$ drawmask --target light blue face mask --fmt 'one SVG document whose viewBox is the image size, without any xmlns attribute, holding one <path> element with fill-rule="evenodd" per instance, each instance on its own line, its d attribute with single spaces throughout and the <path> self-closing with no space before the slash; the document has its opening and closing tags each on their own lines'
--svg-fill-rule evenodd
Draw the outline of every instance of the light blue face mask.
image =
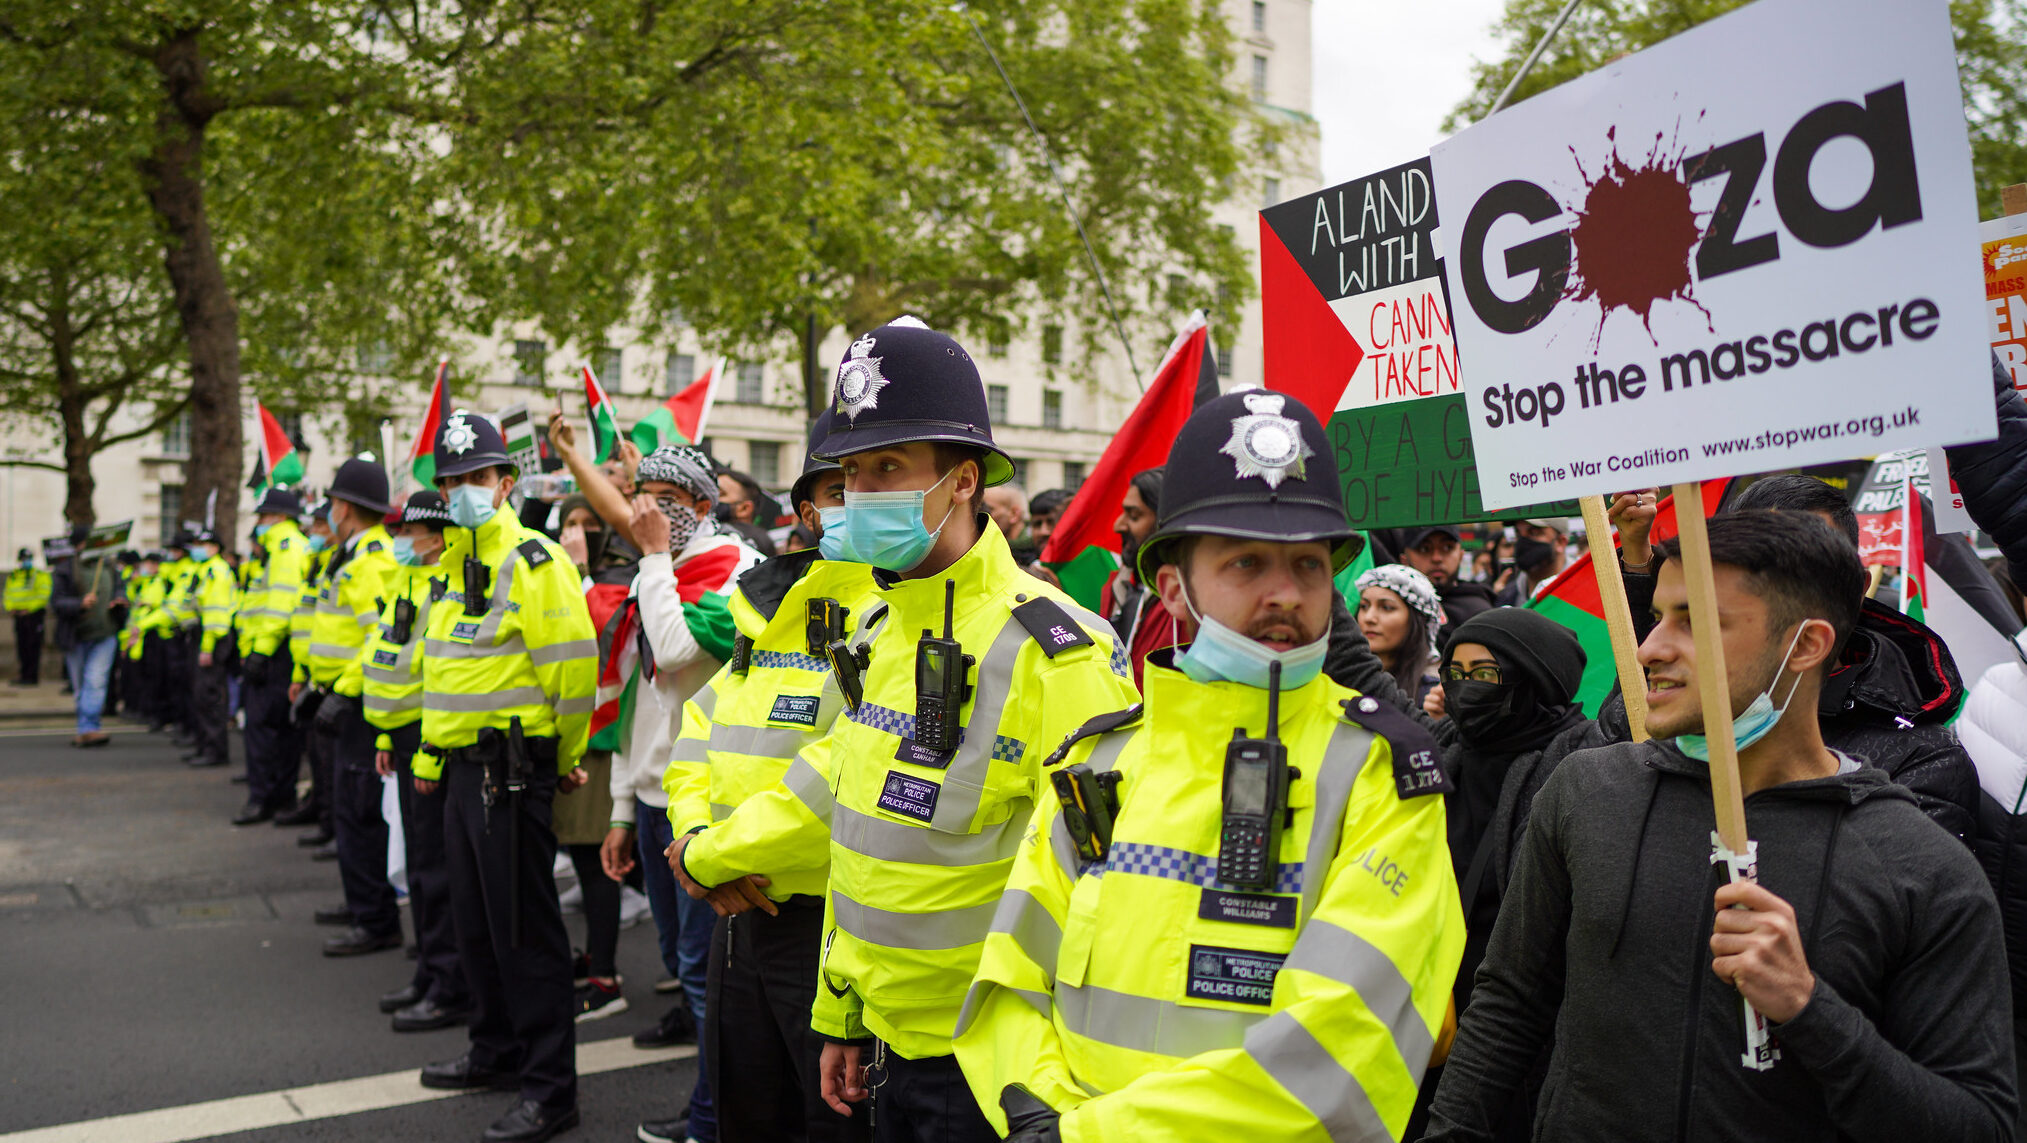
<svg viewBox="0 0 2027 1143">
<path fill-rule="evenodd" d="M 841 506 L 820 508 L 819 512 L 822 534 L 819 540 L 819 550 L 823 559 L 832 561 L 861 562 L 850 554 L 846 544 L 845 519 L 845 509 Z"/>
<path fill-rule="evenodd" d="M 257 539 L 263 537 L 273 526 L 272 522 L 267 523 L 257 523 L 254 528 L 254 534 Z"/>
<path fill-rule="evenodd" d="M 317 553 L 324 550 L 328 542 L 328 537 L 321 533 L 314 533 L 307 536 L 306 541 L 310 552 Z"/>
<path fill-rule="evenodd" d="M 493 502 L 493 488 L 467 482 L 451 489 L 448 499 L 449 511 L 454 523 L 465 528 L 474 529 L 482 526 L 494 516 L 497 510 Z"/>
<path fill-rule="evenodd" d="M 840 535 L 842 557 L 901 574 L 912 570 L 924 560 L 944 525 L 941 521 L 933 533 L 925 526 L 924 507 L 927 492 L 940 486 L 952 474 L 948 473 L 926 490 L 856 493 L 846 490 L 842 527 L 834 531 L 826 524 L 826 544 L 834 533 Z M 945 523 L 956 506 L 954 501 L 944 517 Z"/>
<path fill-rule="evenodd" d="M 420 566 L 421 561 L 415 549 L 413 538 L 408 536 L 397 536 L 392 539 L 392 553 L 396 561 L 403 566 Z"/>
<path fill-rule="evenodd" d="M 1743 713 L 1734 717 L 1733 724 L 1736 749 L 1744 750 L 1766 737 L 1777 724 L 1791 703 L 1801 678 L 1799 674 L 1779 709 L 1773 706 L 1771 694 L 1783 673 L 1802 632 L 1807 626 L 1806 622 L 1799 626 L 1781 663 L 1768 687 L 1756 696 Z M 1700 734 L 1683 734 L 1674 739 L 1679 750 L 1691 758 L 1707 762 L 1709 758 L 1708 737 Z"/>
<path fill-rule="evenodd" d="M 1284 691 L 1305 685 L 1320 675 L 1327 651 L 1328 632 L 1310 643 L 1278 652 L 1214 619 L 1200 615 L 1184 589 L 1184 600 L 1199 628 L 1195 640 L 1175 657 L 1174 662 L 1188 677 L 1197 682 L 1229 681 L 1265 690 L 1269 687 L 1270 667 L 1277 662 L 1281 665 L 1281 687 Z"/>
</svg>

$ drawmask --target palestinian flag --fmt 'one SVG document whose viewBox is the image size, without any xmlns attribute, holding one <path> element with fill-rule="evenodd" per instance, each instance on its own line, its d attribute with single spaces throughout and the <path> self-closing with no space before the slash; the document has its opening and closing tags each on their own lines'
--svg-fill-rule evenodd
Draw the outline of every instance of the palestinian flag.
<svg viewBox="0 0 2027 1143">
<path fill-rule="evenodd" d="M 594 442 L 594 463 L 604 463 L 612 458 L 617 448 L 619 433 L 616 411 L 609 397 L 603 389 L 590 365 L 582 366 L 587 409 Z"/>
<path fill-rule="evenodd" d="M 1375 566 L 1375 562 L 1369 533 L 1359 532 L 1360 536 L 1365 542 L 1359 554 L 1341 571 L 1334 578 L 1335 585 L 1355 617 L 1360 603 L 1360 594 L 1356 586 L 1358 577 Z"/>
<path fill-rule="evenodd" d="M 304 475 L 303 454 L 270 411 L 257 401 L 256 408 L 260 426 L 256 467 L 249 485 L 257 497 L 263 495 L 272 486 L 292 486 L 301 482 Z"/>
<path fill-rule="evenodd" d="M 656 673 L 656 657 L 640 616 L 638 597 L 627 593 L 628 587 L 598 584 L 586 597 L 599 632 L 599 673 L 590 728 L 592 749 L 624 750 L 641 679 L 651 683 Z M 730 659 L 736 628 L 728 605 L 739 577 L 761 560 L 757 552 L 743 544 L 735 535 L 720 534 L 694 541 L 687 557 L 673 567 L 687 631 L 702 652 L 721 662 Z"/>
<path fill-rule="evenodd" d="M 1057 574 L 1062 586 L 1079 604 L 1096 613 L 1105 615 L 1104 596 L 1109 579 L 1120 570 L 1120 538 L 1113 530 L 1132 477 L 1143 470 L 1164 464 L 1178 432 L 1196 405 L 1218 394 L 1216 375 L 1205 316 L 1199 311 L 1186 321 L 1169 348 L 1145 393 L 1110 441 L 1095 468 L 1065 508 L 1039 559 Z"/>
<path fill-rule="evenodd" d="M 410 452 L 408 469 L 420 486 L 425 489 L 434 487 L 434 444 L 442 425 L 451 411 L 447 393 L 448 359 L 441 360 L 436 372 L 430 399 Z"/>
<path fill-rule="evenodd" d="M 1618 680 L 1616 667 L 1591 553 L 1585 554 L 1540 588 L 1526 605 L 1576 632 L 1587 658 L 1577 698 L 1587 717 L 1593 717 Z M 1656 545 L 1679 533 L 1673 496 L 1661 499 L 1649 539 Z M 1732 478 L 1719 478 L 1703 482 L 1703 496 L 1707 512 L 1715 512 Z M 1591 537 L 1592 551 L 1616 552 L 1611 537 Z"/>
<path fill-rule="evenodd" d="M 1926 571 L 1924 525 L 1918 478 L 1926 475 L 1926 453 L 1920 449 L 1881 454 L 1874 461 L 1860 485 L 1853 505 L 1860 531 L 1859 556 L 1864 566 L 1902 569 L 1901 609 L 1917 621 L 1923 621 L 1930 599 Z"/>
<path fill-rule="evenodd" d="M 1902 521 L 1903 550 L 1902 555 L 1903 581 L 1901 593 L 1902 611 L 1917 622 L 1925 622 L 1929 596 L 1921 497 L 1915 484 L 1910 466 L 1903 488 Z"/>
<path fill-rule="evenodd" d="M 718 389 L 727 368 L 728 361 L 720 356 L 705 374 L 668 399 L 632 428 L 630 437 L 644 455 L 664 444 L 697 444 L 705 433 Z"/>
</svg>

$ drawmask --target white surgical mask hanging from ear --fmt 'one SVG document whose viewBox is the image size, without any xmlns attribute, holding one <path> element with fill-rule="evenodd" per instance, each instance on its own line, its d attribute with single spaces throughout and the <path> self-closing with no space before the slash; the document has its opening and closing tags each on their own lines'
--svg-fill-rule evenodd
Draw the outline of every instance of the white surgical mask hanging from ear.
<svg viewBox="0 0 2027 1143">
<path fill-rule="evenodd" d="M 1301 687 L 1320 675 L 1328 647 L 1328 626 L 1317 640 L 1283 651 L 1276 651 L 1214 619 L 1200 614 L 1191 601 L 1186 581 L 1181 584 L 1184 603 L 1199 628 L 1195 641 L 1175 656 L 1175 666 L 1197 682 L 1230 681 L 1262 689 L 1269 688 L 1270 668 L 1276 661 L 1282 665 L 1280 686 L 1285 690 Z"/>
<path fill-rule="evenodd" d="M 1774 676 L 1765 689 L 1754 698 L 1745 711 L 1734 718 L 1734 736 L 1737 749 L 1743 750 L 1763 739 L 1773 730 L 1791 703 L 1801 678 L 1799 672 L 1780 707 L 1775 709 L 1771 696 L 1787 666 L 1801 634 L 1814 620 L 1804 620 L 1799 626 Z M 1677 747 L 1687 756 L 1705 761 L 1709 759 L 1708 737 L 1700 734 L 1684 734 L 1676 738 Z"/>
</svg>

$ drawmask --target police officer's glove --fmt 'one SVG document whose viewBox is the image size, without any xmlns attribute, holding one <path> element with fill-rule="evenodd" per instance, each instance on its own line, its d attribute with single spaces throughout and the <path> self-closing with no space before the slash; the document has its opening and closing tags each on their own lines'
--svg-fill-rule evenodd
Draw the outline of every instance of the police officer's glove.
<svg viewBox="0 0 2027 1143">
<path fill-rule="evenodd" d="M 336 737 L 344 720 L 358 707 L 356 701 L 334 692 L 323 696 L 315 716 L 313 728 L 317 734 L 327 737 Z"/>
<path fill-rule="evenodd" d="M 1060 1113 L 1035 1096 L 1023 1084 L 1008 1084 L 1002 1091 L 999 1102 L 1007 1120 L 1006 1143 L 1061 1143 L 1059 1127 Z"/>
<path fill-rule="evenodd" d="M 270 658 L 268 654 L 255 652 L 246 656 L 241 665 L 241 673 L 244 680 L 256 686 L 265 684 L 268 678 Z"/>
</svg>

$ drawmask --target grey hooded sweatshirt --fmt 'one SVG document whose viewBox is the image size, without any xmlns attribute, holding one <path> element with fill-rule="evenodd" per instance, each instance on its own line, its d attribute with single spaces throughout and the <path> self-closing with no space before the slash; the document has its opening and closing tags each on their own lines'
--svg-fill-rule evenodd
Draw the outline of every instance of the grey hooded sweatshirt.
<svg viewBox="0 0 2027 1143">
<path fill-rule="evenodd" d="M 1749 834 L 1758 844 L 1759 883 L 1793 906 L 1816 990 L 1802 1013 L 1774 1029 L 1782 1059 L 1768 1072 L 1743 1068 L 1744 1016 L 1739 994 L 1710 971 L 1713 897 L 1723 874 L 1710 862 L 1713 815 L 1707 768 L 1666 743 L 1650 742 L 1579 751 L 1565 760 L 1536 798 L 1503 903 L 1434 1101 L 1427 1140 L 1486 1140 L 1544 1044 L 1554 1046 L 1532 1138 L 1559 1141 L 1848 1140 L 1964 1142 L 2013 1139 L 2017 1103 L 2007 962 L 1992 890 L 1969 851 L 1921 812 L 1912 795 L 1872 766 L 1759 791 L 1745 800 Z"/>
</svg>

